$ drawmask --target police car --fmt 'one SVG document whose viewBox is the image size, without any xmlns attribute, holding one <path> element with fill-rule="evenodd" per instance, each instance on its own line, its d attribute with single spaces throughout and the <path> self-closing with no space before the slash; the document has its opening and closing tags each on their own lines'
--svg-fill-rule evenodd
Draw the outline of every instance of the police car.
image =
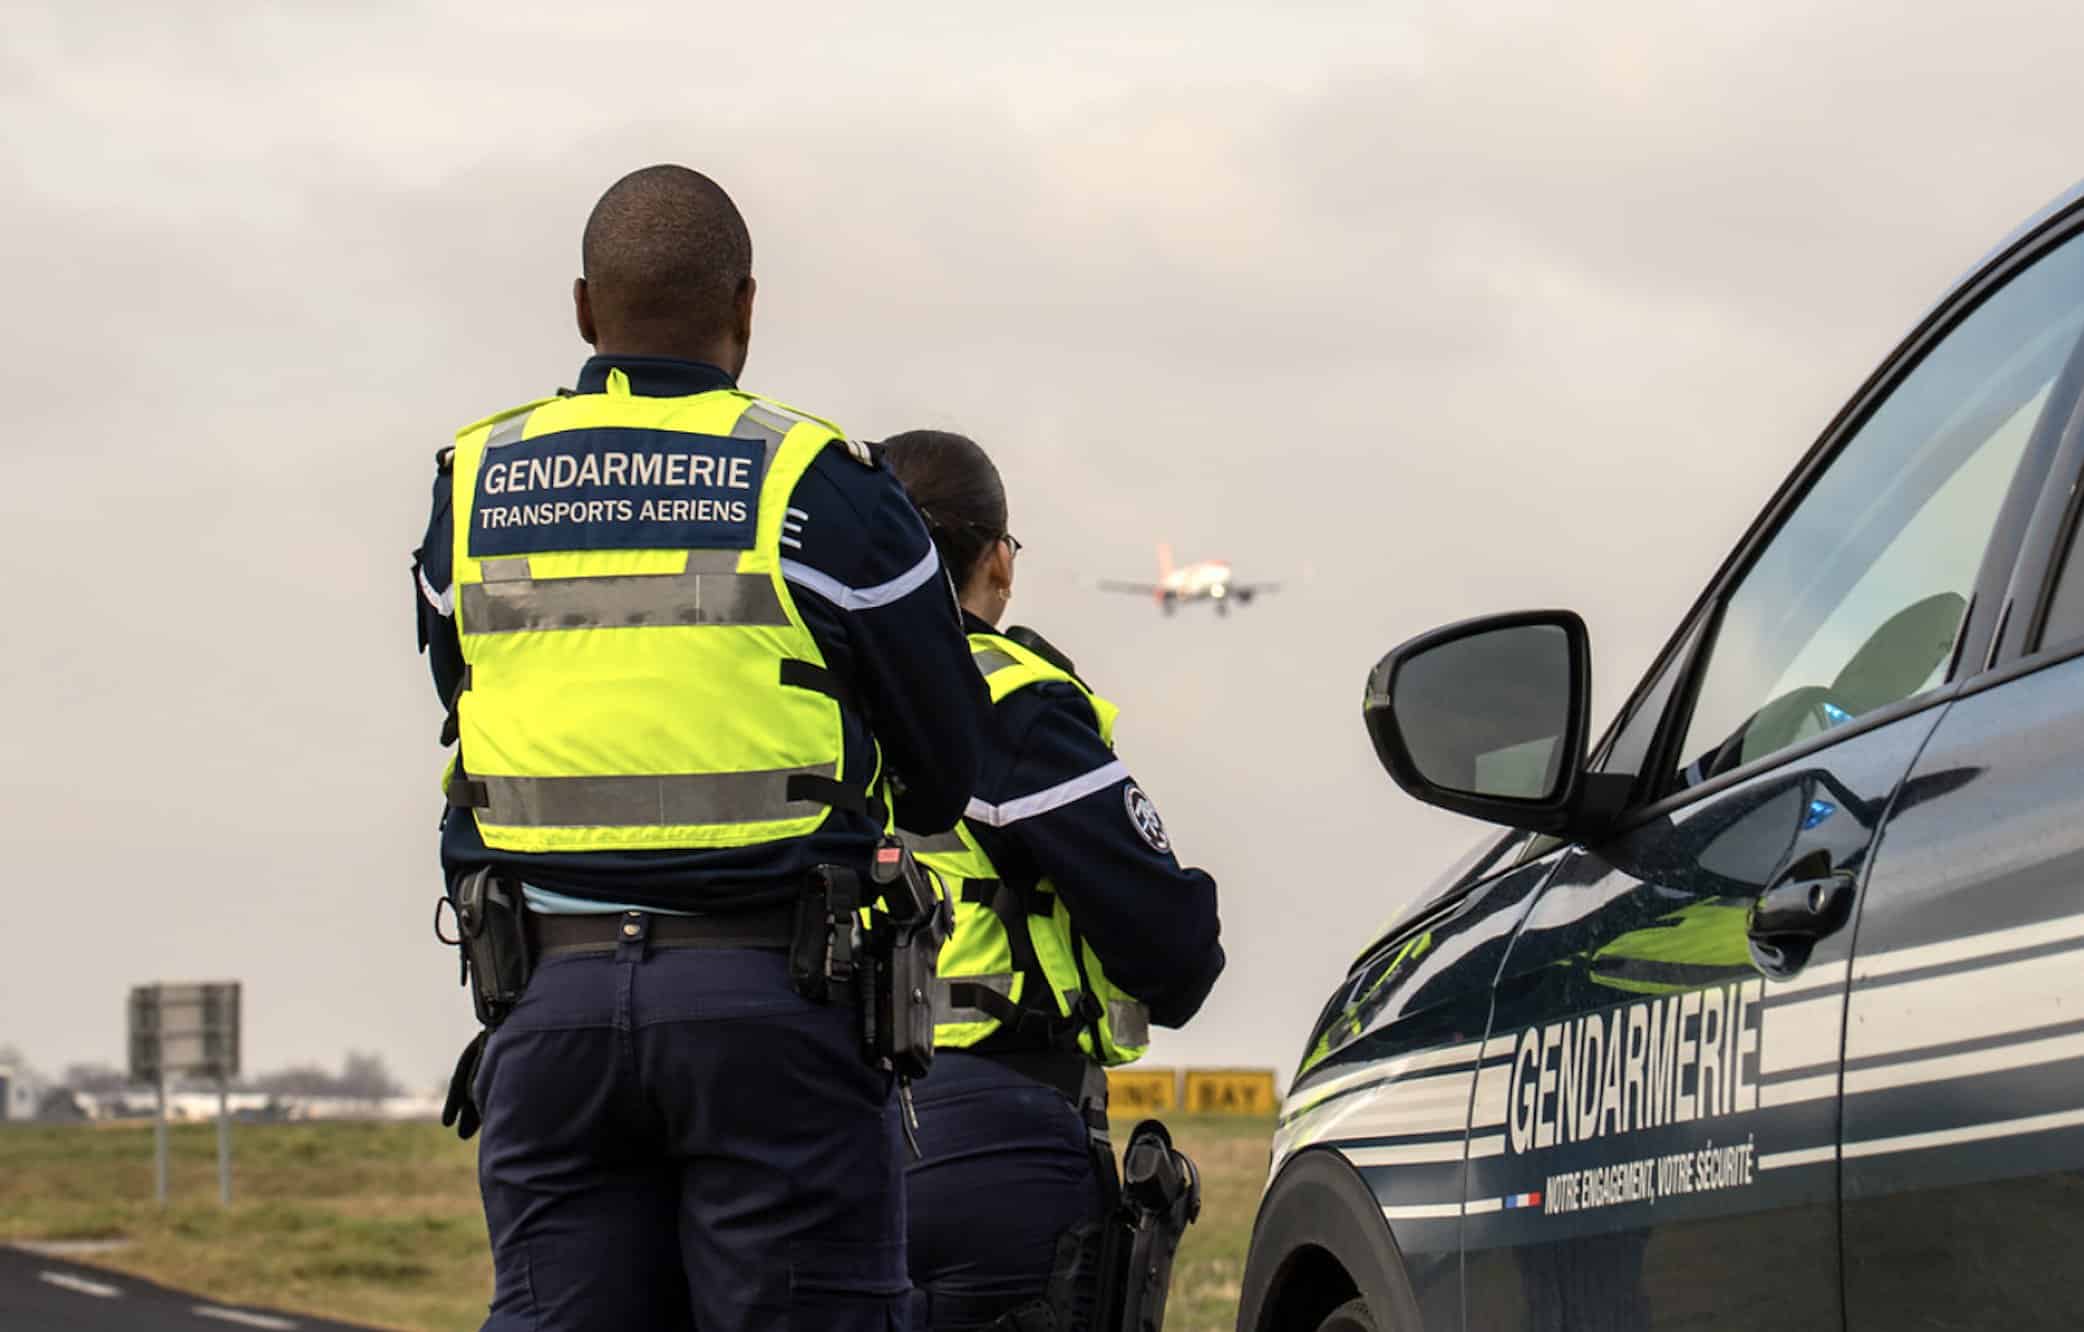
<svg viewBox="0 0 2084 1332">
<path fill-rule="evenodd" d="M 1526 612 L 1459 623 L 1404 643 L 1370 673 L 1364 715 L 1379 756 L 1398 785 L 1425 802 L 1504 826 L 1369 948 L 1322 1010 L 1283 1108 L 1243 1284 L 1242 1330 L 2084 1328 L 2084 541 L 2084 186 L 2027 223 L 1946 295 L 1846 406 L 1728 558 L 1599 743 L 1588 744 L 1590 650 L 1583 622 L 1569 611 Z"/>
</svg>

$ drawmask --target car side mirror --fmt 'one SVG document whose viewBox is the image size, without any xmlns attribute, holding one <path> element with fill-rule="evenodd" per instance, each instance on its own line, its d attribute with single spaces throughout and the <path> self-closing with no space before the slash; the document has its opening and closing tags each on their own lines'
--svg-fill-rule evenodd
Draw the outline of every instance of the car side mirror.
<svg viewBox="0 0 2084 1332">
<path fill-rule="evenodd" d="M 1379 760 L 1401 789 L 1425 803 L 1480 819 L 1538 833 L 1564 834 L 1577 825 L 1588 729 L 1590 674 L 1588 633 L 1580 616 L 1564 609 L 1489 616 L 1434 630 L 1393 649 L 1369 674 L 1363 715 Z"/>
</svg>

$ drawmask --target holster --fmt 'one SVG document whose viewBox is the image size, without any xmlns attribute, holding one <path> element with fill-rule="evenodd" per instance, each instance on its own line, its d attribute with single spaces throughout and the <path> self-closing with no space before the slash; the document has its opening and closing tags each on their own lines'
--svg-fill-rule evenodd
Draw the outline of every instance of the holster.
<svg viewBox="0 0 2084 1332">
<path fill-rule="evenodd" d="M 1201 1180 L 1193 1161 L 1175 1148 L 1162 1122 L 1147 1119 L 1136 1126 L 1125 1149 L 1116 1200 L 1104 1227 L 1094 1316 L 1097 1332 L 1158 1332 L 1162 1328 L 1174 1257 L 1187 1227 L 1199 1217 Z M 1114 1178 L 1110 1160 L 1108 1176 Z"/>
<path fill-rule="evenodd" d="M 790 961 L 792 982 L 801 994 L 820 1002 L 831 1002 L 840 984 L 851 981 L 859 1006 L 864 1055 L 872 1065 L 904 1079 L 923 1077 L 932 1063 L 934 1047 L 933 989 L 940 949 L 952 930 L 952 909 L 934 879 L 895 838 L 883 838 L 865 883 L 860 873 L 845 866 L 817 866 L 801 906 Z M 860 910 L 869 906 L 867 929 L 861 927 Z"/>
<path fill-rule="evenodd" d="M 525 909 L 519 885 L 499 878 L 489 867 L 467 874 L 455 883 L 452 896 L 466 976 L 477 1017 L 486 1029 L 496 1028 L 519 1001 L 532 973 L 532 958 L 525 927 Z"/>
<path fill-rule="evenodd" d="M 880 905 L 871 911 L 868 952 L 870 976 L 865 989 L 865 1038 L 871 1061 L 905 1081 L 926 1076 L 934 1057 L 934 1014 L 932 1000 L 940 950 L 952 931 L 952 907 L 932 876 L 896 838 L 885 838 L 879 843 L 871 876 L 878 889 Z"/>
</svg>

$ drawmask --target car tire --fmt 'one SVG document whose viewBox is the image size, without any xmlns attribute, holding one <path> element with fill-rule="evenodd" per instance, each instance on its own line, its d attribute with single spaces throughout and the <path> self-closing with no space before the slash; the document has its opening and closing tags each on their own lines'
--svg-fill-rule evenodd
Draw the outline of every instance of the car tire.
<svg viewBox="0 0 2084 1332">
<path fill-rule="evenodd" d="M 1364 1299 L 1356 1298 L 1332 1311 L 1318 1327 L 1317 1332 L 1377 1332 L 1377 1326 Z"/>
</svg>

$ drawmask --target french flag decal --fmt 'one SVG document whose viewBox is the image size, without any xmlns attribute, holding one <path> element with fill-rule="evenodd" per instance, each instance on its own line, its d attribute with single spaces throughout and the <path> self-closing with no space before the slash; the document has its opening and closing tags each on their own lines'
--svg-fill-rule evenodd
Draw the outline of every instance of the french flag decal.
<svg viewBox="0 0 2084 1332">
<path fill-rule="evenodd" d="M 1504 1196 L 1503 1204 L 1506 1209 L 1537 1208 L 1542 1205 L 1543 1197 L 1541 1191 Z"/>
</svg>

